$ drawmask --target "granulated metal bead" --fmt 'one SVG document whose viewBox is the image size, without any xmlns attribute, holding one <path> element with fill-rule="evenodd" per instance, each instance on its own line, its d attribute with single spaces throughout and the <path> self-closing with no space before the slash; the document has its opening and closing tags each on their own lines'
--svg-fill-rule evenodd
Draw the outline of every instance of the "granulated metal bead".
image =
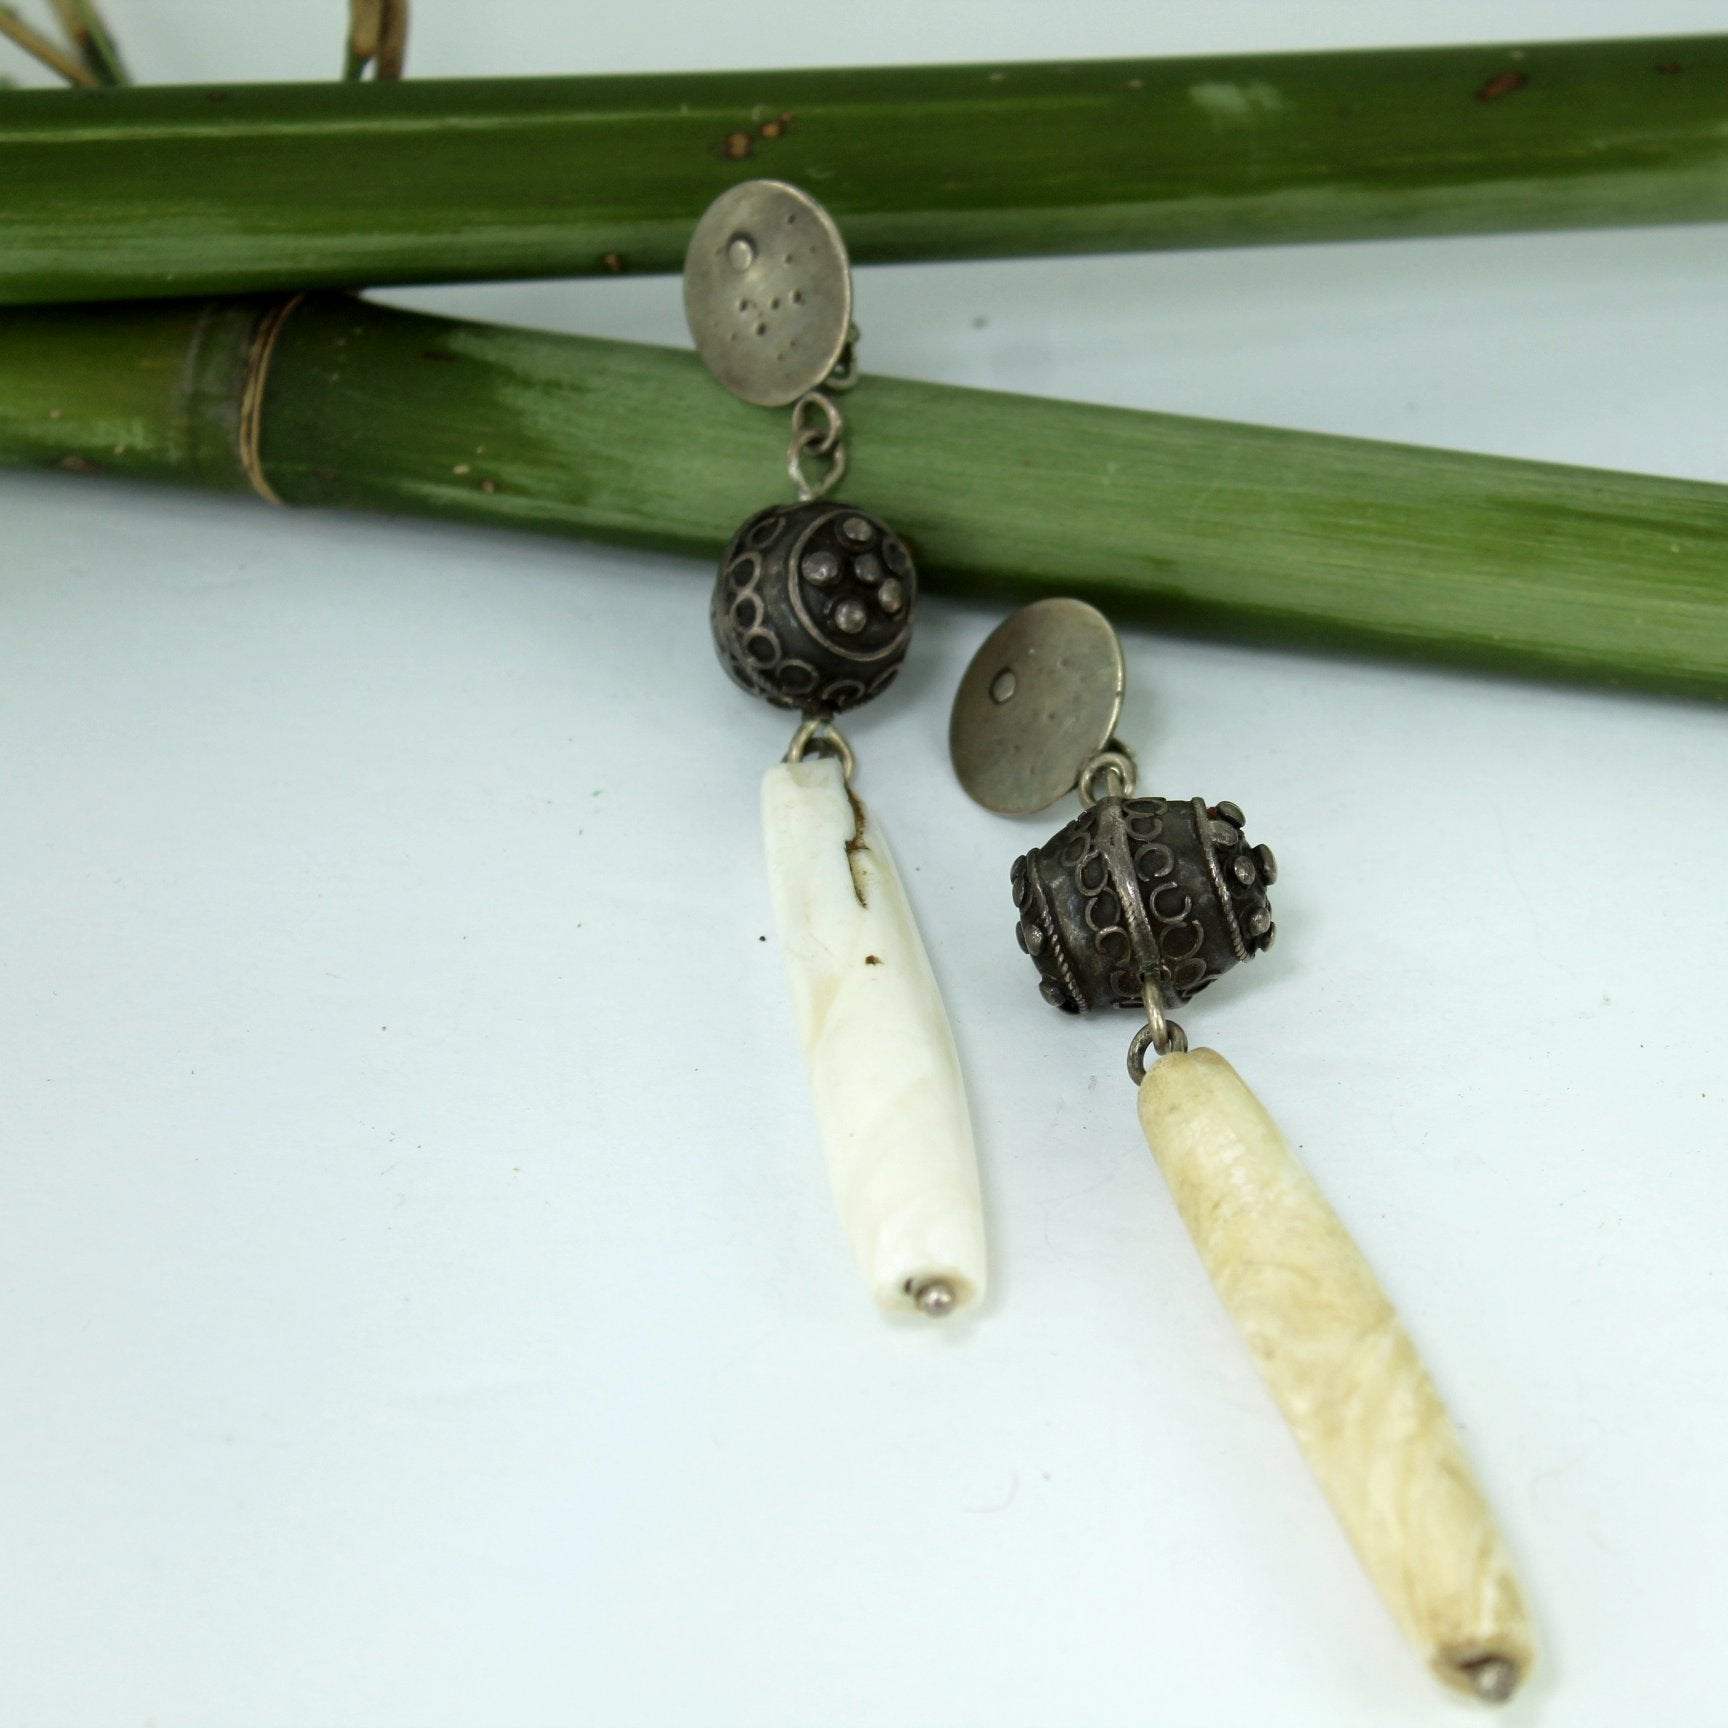
<svg viewBox="0 0 1728 1728">
<path fill-rule="evenodd" d="M 735 535 L 722 561 L 711 605 L 711 624 L 719 658 L 738 685 L 777 706 L 831 715 L 855 707 L 879 693 L 897 674 L 909 642 L 916 591 L 914 563 L 902 541 L 882 521 L 850 504 L 821 500 L 765 509 L 748 520 Z"/>
<path fill-rule="evenodd" d="M 1276 872 L 1268 847 L 1250 847 L 1242 832 L 1243 814 L 1234 804 L 1119 797 L 1100 800 L 1041 847 L 1015 861 L 1011 877 L 1019 943 L 1038 967 L 1044 999 L 1070 1013 L 1112 1006 L 1142 1009 L 1142 979 L 1155 980 L 1165 1005 L 1184 1003 L 1231 967 L 1272 946 L 1275 935 L 1266 889 Z"/>
</svg>

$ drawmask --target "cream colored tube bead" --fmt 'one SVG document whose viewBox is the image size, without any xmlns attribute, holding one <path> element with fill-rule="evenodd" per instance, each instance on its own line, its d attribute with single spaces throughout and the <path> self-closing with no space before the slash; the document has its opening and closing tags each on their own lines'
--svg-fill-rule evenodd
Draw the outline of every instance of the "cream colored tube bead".
<svg viewBox="0 0 1728 1728">
<path fill-rule="evenodd" d="M 846 786 L 839 762 L 831 757 L 810 755 L 772 768 L 763 781 L 762 802 L 768 873 L 828 1169 L 842 1220 L 874 1300 L 884 1308 L 937 1315 L 973 1304 L 985 1290 L 985 1259 L 982 1203 L 966 1097 L 948 1019 L 911 911 L 878 823 Z"/>
<path fill-rule="evenodd" d="M 1364 1564 L 1400 1624 L 1441 1681 L 1495 1703 L 1511 1696 L 1534 1660 L 1533 1636 L 1510 1558 L 1434 1385 L 1368 1264 L 1265 1110 L 1223 1056 L 1204 1049 L 1160 1058 L 1148 1071 L 1138 1093 L 1141 1124 L 1201 1258 Z"/>
</svg>

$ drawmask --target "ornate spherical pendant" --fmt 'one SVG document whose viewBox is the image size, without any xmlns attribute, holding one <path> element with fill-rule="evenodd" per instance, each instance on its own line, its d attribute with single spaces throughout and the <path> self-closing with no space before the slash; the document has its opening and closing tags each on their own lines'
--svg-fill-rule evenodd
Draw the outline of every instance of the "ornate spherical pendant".
<svg viewBox="0 0 1728 1728">
<path fill-rule="evenodd" d="M 734 536 L 722 560 L 711 605 L 711 626 L 720 659 L 738 685 L 775 705 L 816 714 L 836 714 L 877 696 L 897 674 L 908 646 L 916 594 L 916 571 L 906 545 L 878 518 L 849 504 L 819 500 L 767 508 L 750 517 Z"/>
</svg>

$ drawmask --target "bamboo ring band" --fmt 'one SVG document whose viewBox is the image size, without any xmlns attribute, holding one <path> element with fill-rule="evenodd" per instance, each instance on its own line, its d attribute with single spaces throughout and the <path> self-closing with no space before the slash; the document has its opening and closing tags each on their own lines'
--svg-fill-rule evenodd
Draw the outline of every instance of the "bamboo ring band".
<svg viewBox="0 0 1728 1728">
<path fill-rule="evenodd" d="M 247 357 L 241 392 L 237 433 L 237 452 L 242 471 L 255 492 L 267 503 L 284 507 L 284 500 L 276 493 L 263 472 L 260 453 L 263 405 L 270 363 L 280 332 L 292 313 L 306 297 L 302 291 L 264 310 L 255 324 Z"/>
</svg>

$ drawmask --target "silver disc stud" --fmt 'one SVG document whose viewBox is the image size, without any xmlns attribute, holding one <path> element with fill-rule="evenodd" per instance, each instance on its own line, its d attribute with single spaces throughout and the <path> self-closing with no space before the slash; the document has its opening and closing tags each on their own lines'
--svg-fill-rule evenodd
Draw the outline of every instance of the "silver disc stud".
<svg viewBox="0 0 1728 1728">
<path fill-rule="evenodd" d="M 1113 628 L 1095 607 L 1070 597 L 1038 601 L 1009 616 L 985 641 L 964 673 L 950 714 L 950 755 L 957 775 L 968 794 L 987 808 L 1005 815 L 1029 815 L 1051 806 L 1075 788 L 1088 764 L 1109 744 L 1119 718 L 1125 682 L 1123 653 Z"/>
<path fill-rule="evenodd" d="M 750 180 L 717 196 L 698 223 L 686 255 L 682 287 L 687 321 L 700 356 L 716 379 L 737 397 L 759 406 L 784 407 L 822 384 L 840 361 L 852 322 L 852 291 L 848 258 L 839 230 L 822 206 L 797 187 L 771 180 Z"/>
</svg>

